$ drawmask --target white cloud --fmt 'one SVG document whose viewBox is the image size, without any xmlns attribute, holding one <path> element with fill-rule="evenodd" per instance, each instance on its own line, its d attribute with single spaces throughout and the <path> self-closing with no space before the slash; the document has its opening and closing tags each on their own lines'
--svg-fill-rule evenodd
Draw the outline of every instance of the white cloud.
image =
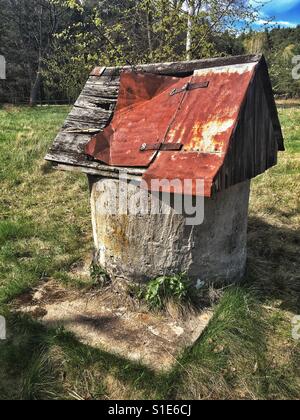
<svg viewBox="0 0 300 420">
<path fill-rule="evenodd" d="M 263 7 L 258 13 L 257 20 L 255 23 L 256 26 L 265 26 L 263 25 L 277 26 L 294 28 L 298 27 L 296 23 L 281 19 L 280 18 L 282 14 L 285 18 L 287 14 L 293 16 L 288 12 L 292 9 L 298 4 L 300 4 L 300 0 L 249 0 L 251 4 L 255 6 L 259 6 L 263 5 Z"/>
<path fill-rule="evenodd" d="M 282 26 L 286 27 L 295 28 L 297 27 L 297 24 L 291 22 L 285 21 L 270 21 L 262 19 L 260 19 L 255 23 L 260 26 L 267 25 Z"/>
<path fill-rule="evenodd" d="M 286 12 L 290 10 L 296 6 L 298 3 L 299 5 L 299 0 L 250 0 L 250 3 L 256 6 L 263 4 L 264 4 L 264 10 L 270 13 Z"/>
</svg>

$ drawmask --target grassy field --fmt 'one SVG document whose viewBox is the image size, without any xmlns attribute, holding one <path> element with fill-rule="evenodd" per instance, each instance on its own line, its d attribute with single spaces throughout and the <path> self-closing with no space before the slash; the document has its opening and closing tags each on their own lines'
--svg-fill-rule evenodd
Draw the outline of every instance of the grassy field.
<svg viewBox="0 0 300 420">
<path fill-rule="evenodd" d="M 48 331 L 29 317 L 17 315 L 11 311 L 10 303 L 14 298 L 48 278 L 53 278 L 69 287 L 68 274 L 71 266 L 92 250 L 92 244 L 87 184 L 84 176 L 55 172 L 43 160 L 46 151 L 68 112 L 68 107 L 8 108 L 0 110 L 0 311 L 8 320 L 8 340 L 0 343 L 0 399 L 166 399 L 300 399 L 300 343 L 292 339 L 291 319 L 300 312 L 300 277 L 299 262 L 300 240 L 299 230 L 300 164 L 300 105 L 280 103 L 280 114 L 286 140 L 287 151 L 280 156 L 279 165 L 253 182 L 249 228 L 249 252 L 248 271 L 243 286 L 229 288 L 216 308 L 214 317 L 208 329 L 195 346 L 183 354 L 177 367 L 168 374 L 158 374 L 108 353 L 84 346 L 62 328 Z"/>
</svg>

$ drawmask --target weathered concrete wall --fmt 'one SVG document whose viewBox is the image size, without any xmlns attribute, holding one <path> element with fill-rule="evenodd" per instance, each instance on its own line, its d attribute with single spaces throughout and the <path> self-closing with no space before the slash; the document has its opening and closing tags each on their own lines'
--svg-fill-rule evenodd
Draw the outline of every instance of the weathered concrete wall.
<svg viewBox="0 0 300 420">
<path fill-rule="evenodd" d="M 197 226 L 187 226 L 185 216 L 175 213 L 174 209 L 168 206 L 168 214 L 148 215 L 117 215 L 105 214 L 103 210 L 109 208 L 115 197 L 115 192 L 119 187 L 119 180 L 93 177 L 89 177 L 91 196 L 92 217 L 95 245 L 98 252 L 99 263 L 114 278 L 122 278 L 135 281 L 146 281 L 160 275 L 185 272 L 195 280 L 199 279 L 206 282 L 228 282 L 240 280 L 244 273 L 245 269 L 247 253 L 247 231 L 250 182 L 242 183 L 216 195 L 213 199 L 205 199 L 205 215 L 204 224 Z M 132 202 L 138 189 L 138 185 L 129 185 L 128 201 Z"/>
</svg>

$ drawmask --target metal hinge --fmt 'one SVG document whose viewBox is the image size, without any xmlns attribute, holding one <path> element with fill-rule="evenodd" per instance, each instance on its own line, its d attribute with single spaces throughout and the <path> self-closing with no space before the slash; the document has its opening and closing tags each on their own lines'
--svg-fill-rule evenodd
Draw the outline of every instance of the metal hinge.
<svg viewBox="0 0 300 420">
<path fill-rule="evenodd" d="M 144 152 L 145 151 L 179 151 L 183 148 L 183 144 L 179 143 L 163 143 L 159 142 L 161 143 L 149 144 L 147 144 L 145 143 L 141 145 L 140 150 L 140 151 Z"/>
<path fill-rule="evenodd" d="M 198 89 L 208 88 L 209 84 L 209 81 L 204 81 L 206 82 L 198 83 L 188 83 L 184 85 L 181 89 L 173 89 L 170 94 L 170 96 L 173 96 L 177 94 L 181 93 L 185 91 L 190 91 Z"/>
</svg>

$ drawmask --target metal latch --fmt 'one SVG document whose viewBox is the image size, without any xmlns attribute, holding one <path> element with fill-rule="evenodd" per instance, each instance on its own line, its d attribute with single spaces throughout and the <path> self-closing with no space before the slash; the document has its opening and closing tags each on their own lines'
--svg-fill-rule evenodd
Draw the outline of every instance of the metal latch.
<svg viewBox="0 0 300 420">
<path fill-rule="evenodd" d="M 179 151 L 183 148 L 183 144 L 179 143 L 165 143 L 157 142 L 159 143 L 152 144 L 148 144 L 144 143 L 140 148 L 140 151 L 144 152 L 145 151 Z"/>
<path fill-rule="evenodd" d="M 170 96 L 173 96 L 177 94 L 181 93 L 185 91 L 190 91 L 198 89 L 208 88 L 209 84 L 209 81 L 204 81 L 206 82 L 198 83 L 188 83 L 184 85 L 181 89 L 173 89 L 170 94 Z"/>
</svg>

